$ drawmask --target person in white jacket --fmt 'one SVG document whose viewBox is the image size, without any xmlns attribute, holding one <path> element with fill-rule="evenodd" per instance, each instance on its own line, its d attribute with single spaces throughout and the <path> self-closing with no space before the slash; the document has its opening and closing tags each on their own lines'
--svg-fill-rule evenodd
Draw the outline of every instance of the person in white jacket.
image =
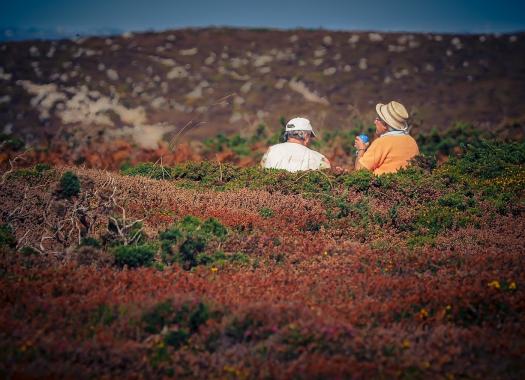
<svg viewBox="0 0 525 380">
<path fill-rule="evenodd" d="M 299 117 L 291 119 L 286 125 L 285 132 L 285 142 L 271 146 L 264 155 L 261 161 L 261 167 L 266 168 L 284 169 L 291 172 L 322 169 L 330 169 L 330 162 L 323 154 L 307 148 L 312 139 L 316 137 L 315 133 L 309 120 L 305 118 Z"/>
</svg>

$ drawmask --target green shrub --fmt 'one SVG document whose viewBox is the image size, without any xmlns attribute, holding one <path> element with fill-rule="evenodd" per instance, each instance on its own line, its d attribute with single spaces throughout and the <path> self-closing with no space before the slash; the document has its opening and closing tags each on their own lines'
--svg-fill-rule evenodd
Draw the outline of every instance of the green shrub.
<svg viewBox="0 0 525 380">
<path fill-rule="evenodd" d="M 366 226 L 370 223 L 371 219 L 371 211 L 370 207 L 369 200 L 365 198 L 365 199 L 358 201 L 354 203 L 348 203 L 347 206 L 348 217 L 351 219 L 351 225 L 358 226 Z"/>
<path fill-rule="evenodd" d="M 182 237 L 182 233 L 177 229 L 170 229 L 172 230 L 167 230 L 159 234 L 159 240 L 175 243 Z"/>
<path fill-rule="evenodd" d="M 358 170 L 342 176 L 338 178 L 338 182 L 342 182 L 345 187 L 349 187 L 361 192 L 364 192 L 368 190 L 374 177 L 373 173 L 367 170 Z"/>
<path fill-rule="evenodd" d="M 407 245 L 409 248 L 413 248 L 427 246 L 432 246 L 432 248 L 435 244 L 435 237 L 433 236 L 426 235 L 423 235 L 419 236 L 414 236 L 408 239 L 407 241 Z"/>
<path fill-rule="evenodd" d="M 437 129 L 433 129 L 428 133 L 420 133 L 416 138 L 420 152 L 423 154 L 432 156 L 436 154 L 451 155 L 454 148 L 463 147 L 469 144 L 474 144 L 484 140 L 494 140 L 496 136 L 493 133 L 481 130 L 470 124 L 458 123 L 452 127 L 444 131 L 438 131 Z"/>
<path fill-rule="evenodd" d="M 52 167 L 50 164 L 46 163 L 38 163 L 34 166 L 34 170 L 39 173 L 44 173 L 42 172 L 47 171 L 51 169 Z"/>
<path fill-rule="evenodd" d="M 472 205 L 472 200 L 465 197 L 465 195 L 457 193 L 451 193 L 445 195 L 438 199 L 438 203 L 440 206 L 444 206 L 457 209 L 457 210 L 464 211 L 466 210 L 468 205 Z"/>
<path fill-rule="evenodd" d="M 205 151 L 209 153 L 221 152 L 228 148 L 240 156 L 246 156 L 251 153 L 251 149 L 249 145 L 249 140 L 253 144 L 259 141 L 264 137 L 265 133 L 265 129 L 264 125 L 258 128 L 255 136 L 253 136 L 248 140 L 242 137 L 238 133 L 230 137 L 228 137 L 222 133 L 220 133 L 214 138 L 208 139 L 204 141 Z"/>
<path fill-rule="evenodd" d="M 499 193 L 494 195 L 490 197 L 490 200 L 493 205 L 495 209 L 499 214 L 504 215 L 513 209 L 515 202 L 512 195 L 508 193 Z"/>
<path fill-rule="evenodd" d="M 437 166 L 437 161 L 435 157 L 436 156 L 430 155 L 420 154 L 416 156 L 409 162 L 411 166 L 419 168 L 428 173 L 431 173 Z"/>
<path fill-rule="evenodd" d="M 522 165 L 525 163 L 525 143 L 510 143 L 504 144 L 492 142 L 482 141 L 475 144 L 469 145 L 462 157 L 452 159 L 449 164 L 457 169 L 459 173 L 481 179 L 492 179 L 503 176 L 510 167 Z"/>
<path fill-rule="evenodd" d="M 100 248 L 101 246 L 100 242 L 96 239 L 92 237 L 85 237 L 81 239 L 80 246 L 92 246 L 90 247 Z"/>
<path fill-rule="evenodd" d="M 259 210 L 259 215 L 264 218 L 271 218 L 274 214 L 273 210 L 272 210 L 268 208 L 264 207 Z"/>
<path fill-rule="evenodd" d="M 95 310 L 91 317 L 91 324 L 94 326 L 100 325 L 109 326 L 118 318 L 118 311 L 114 308 L 105 304 L 100 304 Z"/>
<path fill-rule="evenodd" d="M 227 256 L 227 260 L 228 260 L 231 262 L 241 264 L 247 264 L 250 262 L 249 257 L 245 254 L 241 252 L 237 252 L 229 256 Z"/>
<path fill-rule="evenodd" d="M 166 167 L 153 163 L 141 163 L 135 166 L 128 165 L 124 165 L 121 169 L 121 171 L 124 175 L 135 176 L 139 175 L 155 179 L 168 179 L 172 178 L 172 168 Z"/>
<path fill-rule="evenodd" d="M 244 265 L 250 263 L 249 257 L 243 253 L 238 252 L 231 254 L 226 254 L 221 251 L 217 251 L 212 255 L 204 253 L 197 254 L 197 265 L 206 265 L 221 266 L 227 263 L 232 263 Z"/>
<path fill-rule="evenodd" d="M 200 326 L 206 323 L 210 317 L 210 311 L 207 305 L 201 302 L 199 302 L 192 310 L 191 308 L 188 317 L 188 325 L 191 332 L 196 332 Z"/>
<path fill-rule="evenodd" d="M 202 230 L 205 234 L 219 238 L 224 238 L 228 234 L 227 230 L 217 219 L 213 218 L 208 218 L 202 225 Z"/>
<path fill-rule="evenodd" d="M 21 168 L 14 171 L 11 175 L 15 178 L 22 178 L 30 180 L 33 179 L 40 180 L 45 172 L 51 169 L 51 165 L 44 163 L 39 163 L 29 168 Z"/>
<path fill-rule="evenodd" d="M 23 149 L 25 145 L 25 142 L 21 139 L 10 134 L 0 133 L 0 143 L 2 143 L 8 148 L 14 151 L 18 151 Z"/>
<path fill-rule="evenodd" d="M 27 246 L 22 246 L 19 251 L 21 254 L 25 256 L 29 256 L 38 255 L 38 251 L 31 247 Z"/>
<path fill-rule="evenodd" d="M 16 238 L 14 237 L 13 232 L 10 226 L 6 224 L 2 224 L 1 226 L 0 224 L 0 246 L 3 246 L 11 248 L 15 248 L 17 244 Z"/>
<path fill-rule="evenodd" d="M 194 216 L 188 215 L 183 218 L 177 225 L 178 228 L 185 232 L 194 232 L 200 229 L 202 224 L 202 221 L 198 218 Z"/>
<path fill-rule="evenodd" d="M 201 253 L 196 256 L 197 265 L 207 265 L 215 262 L 216 260 L 216 258 L 214 254 L 213 256 L 206 253 Z"/>
<path fill-rule="evenodd" d="M 161 302 L 155 305 L 152 310 L 145 312 L 142 317 L 142 320 L 145 325 L 145 331 L 153 334 L 158 333 L 162 330 L 164 326 L 171 322 L 170 319 L 174 310 L 171 301 L 167 301 Z"/>
<path fill-rule="evenodd" d="M 251 136 L 250 141 L 250 143 L 254 144 L 265 139 L 267 136 L 267 130 L 265 125 L 263 124 L 259 124 L 253 136 Z"/>
<path fill-rule="evenodd" d="M 77 176 L 71 171 L 67 171 L 61 176 L 60 183 L 59 192 L 62 197 L 69 198 L 73 196 L 78 195 L 80 191 L 80 182 Z"/>
<path fill-rule="evenodd" d="M 165 336 L 164 341 L 166 345 L 171 346 L 177 349 L 183 346 L 187 342 L 191 335 L 190 334 L 186 329 L 180 328 L 179 329 L 172 331 L 171 331 Z"/>
<path fill-rule="evenodd" d="M 460 227 L 464 227 L 471 222 L 471 216 L 467 213 L 461 212 L 457 209 L 449 207 L 445 207 L 435 204 L 427 206 L 420 212 L 416 219 L 415 225 L 413 226 L 417 232 L 424 235 L 427 234 L 434 236 L 443 231 Z"/>
<path fill-rule="evenodd" d="M 166 300 L 155 305 L 152 309 L 147 311 L 143 314 L 141 319 L 144 326 L 145 331 L 152 334 L 159 334 L 165 327 L 176 326 L 180 333 L 168 334 L 165 339 L 171 342 L 172 345 L 184 344 L 191 335 L 197 332 L 199 328 L 209 320 L 212 316 L 209 308 L 204 302 L 190 303 L 185 303 L 178 306 L 174 306 L 171 300 Z"/>
<path fill-rule="evenodd" d="M 211 239 L 223 240 L 227 236 L 228 232 L 226 228 L 215 218 L 209 218 L 203 221 L 193 216 L 187 216 L 159 235 L 161 247 L 161 256 L 163 261 L 167 264 L 179 263 L 186 269 L 190 269 L 198 265 L 208 264 L 216 260 L 210 256 L 203 253 L 206 249 Z"/>
<path fill-rule="evenodd" d="M 199 253 L 203 252 L 206 247 L 206 240 L 201 236 L 188 236 L 185 240 L 181 245 L 179 249 L 180 256 L 180 260 L 184 267 L 189 269 L 197 265 L 197 257 Z"/>
<path fill-rule="evenodd" d="M 128 266 L 130 268 L 136 268 L 142 266 L 148 266 L 152 263 L 156 251 L 155 248 L 149 245 L 138 245 L 134 246 L 120 246 L 115 248 L 114 252 L 115 260 L 115 264 L 120 267 Z"/>
</svg>

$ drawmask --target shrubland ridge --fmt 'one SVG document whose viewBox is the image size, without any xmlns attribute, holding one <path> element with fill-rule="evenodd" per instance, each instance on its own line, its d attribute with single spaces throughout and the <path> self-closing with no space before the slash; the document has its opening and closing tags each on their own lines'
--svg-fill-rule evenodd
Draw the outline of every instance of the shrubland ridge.
<svg viewBox="0 0 525 380">
<path fill-rule="evenodd" d="M 15 132 L 32 145 L 62 142 L 77 147 L 102 138 L 108 144 L 117 139 L 130 141 L 146 149 L 155 149 L 161 139 L 202 140 L 222 132 L 227 135 L 248 129 L 251 134 L 261 122 L 277 129 L 275 114 L 286 118 L 301 115 L 308 116 L 319 130 L 333 131 L 348 128 L 358 120 L 372 120 L 376 102 L 396 99 L 409 107 L 418 131 L 427 132 L 434 126 L 442 130 L 458 121 L 471 121 L 476 127 L 484 129 L 524 122 L 523 105 L 525 98 L 524 34 L 488 35 L 449 35 L 406 33 L 340 32 L 321 30 L 294 30 L 290 31 L 208 28 L 175 30 L 156 33 L 127 34 L 122 36 L 71 40 L 7 42 L 0 43 L 0 124 L 6 133 Z"/>
<path fill-rule="evenodd" d="M 314 377 L 391 378 L 522 378 L 525 372 L 521 357 L 525 349 L 522 322 L 524 310 L 523 211 L 525 144 L 477 142 L 438 167 L 424 155 L 398 174 L 375 177 L 364 171 L 335 175 L 328 172 L 289 173 L 255 168 L 241 168 L 218 162 L 187 163 L 171 167 L 150 163 L 124 168 L 121 173 L 71 167 L 38 166 L 4 172 L 1 181 L 0 275 L 1 373 L 14 377 L 35 373 L 64 377 L 120 376 L 129 377 L 174 376 L 182 378 L 310 378 Z"/>
<path fill-rule="evenodd" d="M 143 149 L 124 139 L 116 139 L 107 144 L 104 138 L 89 139 L 80 144 L 70 144 L 59 139 L 54 140 L 47 145 L 33 145 L 11 133 L 0 134 L 0 168 L 32 166 L 38 163 L 47 163 L 55 166 L 80 165 L 84 167 L 115 170 L 136 165 L 143 162 L 156 162 L 163 166 L 171 166 L 190 161 L 214 161 L 233 164 L 239 167 L 249 167 L 259 165 L 262 156 L 269 146 L 282 142 L 286 119 L 282 117 L 278 120 L 279 128 L 271 128 L 264 124 L 259 124 L 253 133 L 244 132 L 228 135 L 221 132 L 201 142 L 194 141 L 190 143 L 171 143 L 161 142 L 156 149 Z M 462 152 L 465 145 L 485 141 L 502 142 L 523 141 L 525 134 L 524 124 L 515 124 L 484 130 L 467 123 L 457 123 L 445 130 L 434 130 L 414 134 L 419 146 L 421 153 L 435 157 L 439 163 L 447 160 L 449 156 Z M 369 123 L 358 123 L 351 128 L 333 131 L 318 131 L 319 138 L 312 140 L 312 148 L 321 152 L 329 159 L 333 167 L 338 166 L 349 168 L 354 167 L 355 153 L 354 142 L 357 135 L 364 133 L 373 138 L 375 127 Z"/>
</svg>

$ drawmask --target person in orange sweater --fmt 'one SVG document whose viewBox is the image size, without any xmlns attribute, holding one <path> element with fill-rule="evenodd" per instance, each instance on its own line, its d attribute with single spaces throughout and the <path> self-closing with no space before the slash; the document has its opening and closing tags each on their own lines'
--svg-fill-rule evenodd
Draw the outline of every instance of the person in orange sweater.
<svg viewBox="0 0 525 380">
<path fill-rule="evenodd" d="M 376 138 L 371 144 L 365 143 L 357 136 L 354 145 L 358 151 L 355 163 L 355 170 L 366 169 L 372 171 L 375 175 L 379 175 L 387 173 L 395 173 L 400 169 L 407 166 L 410 160 L 415 156 L 419 154 L 419 149 L 415 140 L 408 134 L 409 128 L 407 121 L 409 117 L 408 113 L 405 107 L 399 102 L 392 101 L 387 104 L 376 104 L 376 110 L 378 117 L 375 118 L 376 134 Z"/>
</svg>

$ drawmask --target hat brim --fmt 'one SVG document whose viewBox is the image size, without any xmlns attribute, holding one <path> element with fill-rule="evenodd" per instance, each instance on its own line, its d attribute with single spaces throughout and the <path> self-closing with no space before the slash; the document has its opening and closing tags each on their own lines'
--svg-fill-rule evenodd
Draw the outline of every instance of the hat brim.
<svg viewBox="0 0 525 380">
<path fill-rule="evenodd" d="M 381 119 L 382 120 L 391 127 L 397 130 L 404 131 L 408 129 L 408 124 L 406 123 L 401 123 L 394 119 L 389 116 L 388 113 L 384 112 L 383 109 L 386 109 L 387 105 L 379 103 L 376 106 L 376 112 Z"/>
</svg>

